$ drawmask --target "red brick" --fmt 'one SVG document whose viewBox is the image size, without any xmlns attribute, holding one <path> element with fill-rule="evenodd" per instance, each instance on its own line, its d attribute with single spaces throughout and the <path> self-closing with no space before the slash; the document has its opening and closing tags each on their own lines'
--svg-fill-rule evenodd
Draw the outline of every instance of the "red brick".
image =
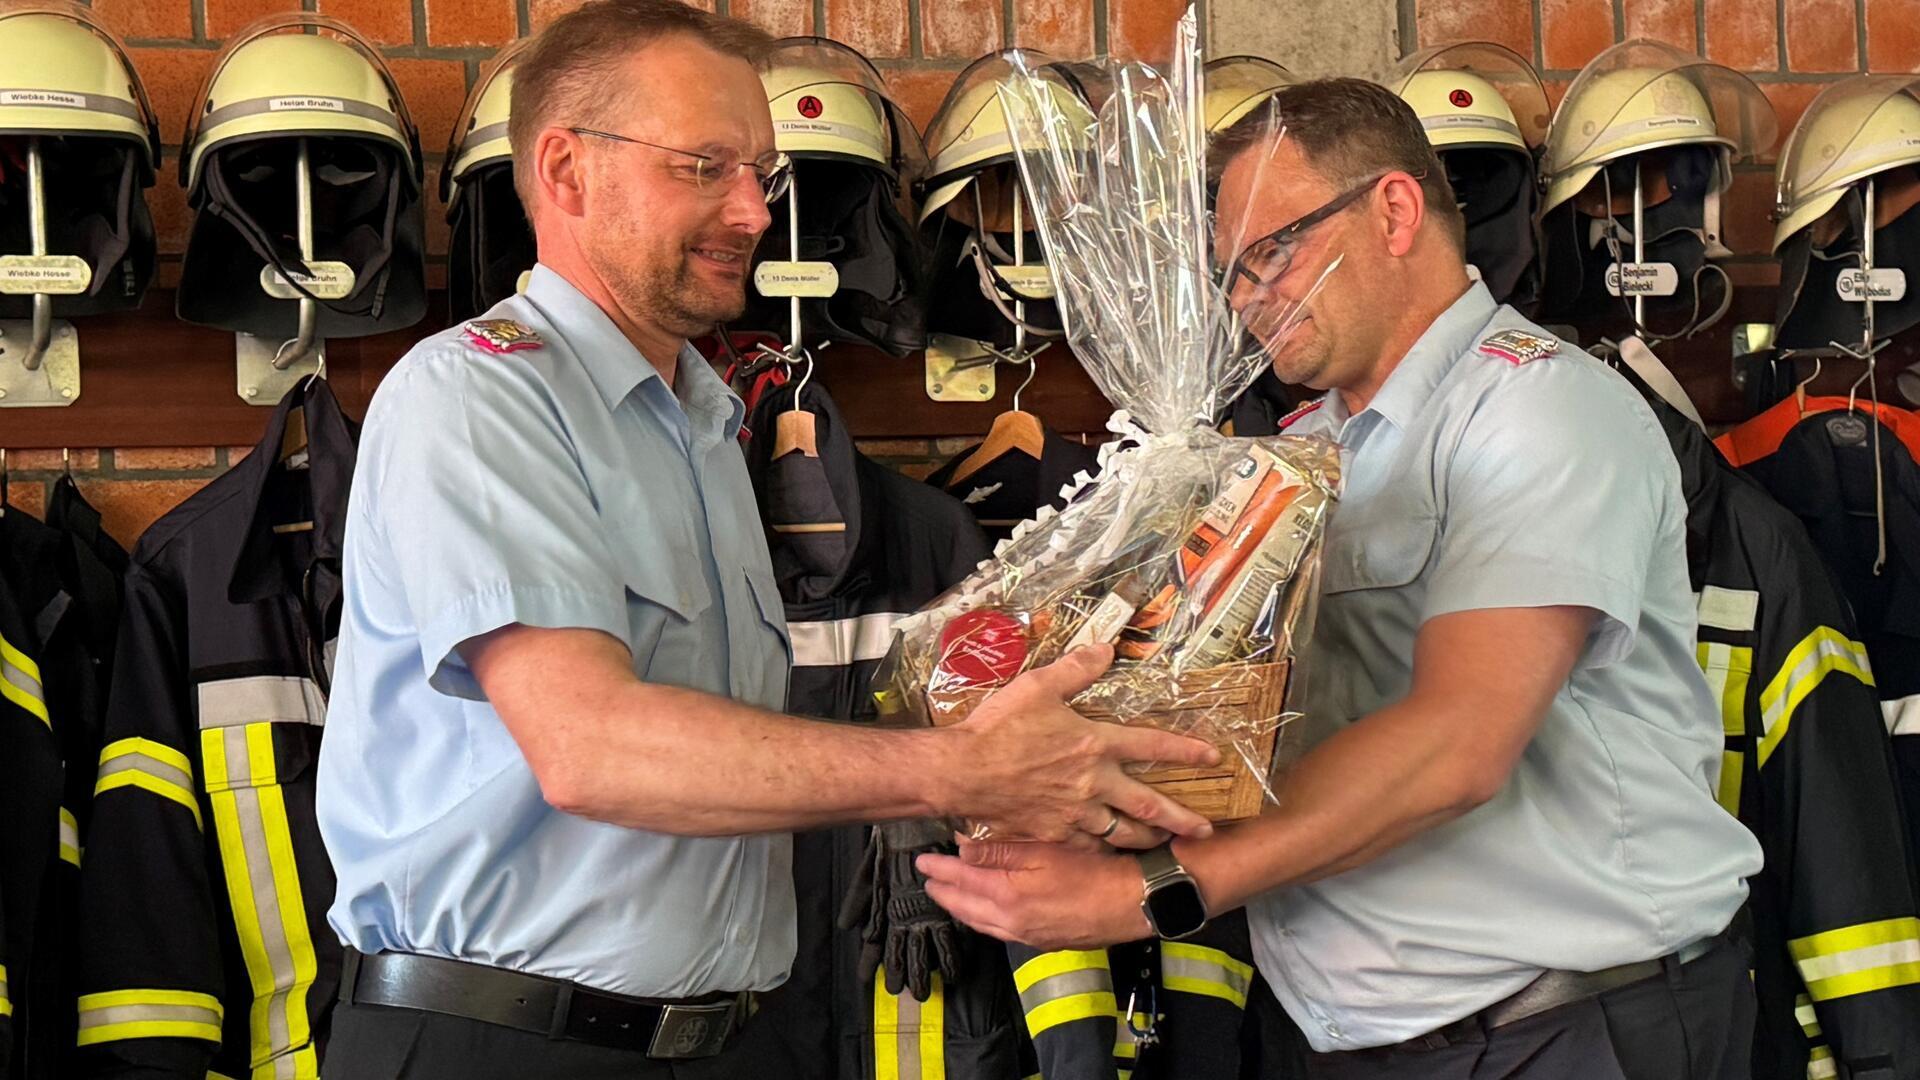
<svg viewBox="0 0 1920 1080">
<path fill-rule="evenodd" d="M 1904 73 L 1920 71 L 1920 0 L 1865 0 L 1868 69 L 1877 72 Z"/>
<path fill-rule="evenodd" d="M 215 450 L 210 447 L 172 447 L 168 448 L 121 448 L 114 451 L 114 465 L 118 471 L 183 471 L 214 468 L 217 464 Z"/>
<path fill-rule="evenodd" d="M 412 44 L 414 40 L 411 3 L 402 3 L 395 0 L 318 0 L 319 12 L 342 20 L 376 43 L 384 45 L 399 45 Z"/>
<path fill-rule="evenodd" d="M 427 43 L 436 46 L 471 46 L 501 44 L 514 39 L 517 27 L 513 0 L 425 0 L 425 19 Z"/>
<path fill-rule="evenodd" d="M 1592 0 L 1542 0 L 1542 57 L 1546 68 L 1574 70 L 1580 68 L 1614 42 L 1614 22 L 1610 5 Z"/>
<path fill-rule="evenodd" d="M 301 10 L 300 0 L 204 0 L 205 8 L 206 35 L 216 41 L 228 37 L 268 13 Z"/>
<path fill-rule="evenodd" d="M 227 454 L 227 464 L 229 468 L 239 465 L 251 453 L 254 448 L 250 446 L 238 446 L 226 448 Z"/>
<path fill-rule="evenodd" d="M 825 11 L 826 25 L 825 36 L 844 43 L 870 57 L 905 57 L 911 52 L 908 0 L 827 0 Z"/>
<path fill-rule="evenodd" d="M 1778 19 L 1774 0 L 1703 0 L 1705 8 L 1706 57 L 1711 60 L 1739 70 L 1768 71 L 1778 68 Z"/>
<path fill-rule="evenodd" d="M 1063 59 L 1080 59 L 1091 55 L 1094 50 L 1094 29 L 1091 4 L 1084 0 L 1011 0 L 1013 7 L 1014 45 L 1037 49 Z"/>
<path fill-rule="evenodd" d="M 1561 101 L 1570 87 L 1571 80 L 1553 79 L 1543 79 L 1543 85 L 1547 95 L 1551 112 L 1557 110 Z"/>
<path fill-rule="evenodd" d="M 1533 53 L 1534 28 L 1530 5 L 1509 0 L 1417 0 L 1416 11 L 1418 38 L 1422 46 L 1463 41 L 1484 40 L 1504 45 L 1530 59 Z M 1591 4 L 1603 0 L 1584 0 Z"/>
<path fill-rule="evenodd" d="M 1173 55 L 1176 24 L 1188 6 L 1187 0 L 1114 0 L 1109 6 L 1108 52 L 1115 57 L 1140 60 L 1157 64 L 1167 63 Z"/>
<path fill-rule="evenodd" d="M 1827 0 L 1785 0 L 1785 28 L 1787 67 L 1793 72 L 1833 72 L 1858 70 L 1859 62 L 1855 10 L 1852 4 L 1837 4 Z"/>
<path fill-rule="evenodd" d="M 1624 36 L 1629 39 L 1647 38 L 1668 43 L 1689 52 L 1697 51 L 1696 32 L 1696 6 L 1693 0 L 1624 0 Z"/>
<path fill-rule="evenodd" d="M 123 38 L 146 39 L 188 39 L 192 37 L 191 0 L 94 0 L 91 10 Z"/>
<path fill-rule="evenodd" d="M 177 289 L 181 279 L 181 264 L 177 256 L 163 259 L 157 264 L 153 287 L 161 289 Z"/>
<path fill-rule="evenodd" d="M 1002 0 L 937 0 L 933 3 L 922 3 L 921 10 L 923 52 L 930 57 L 969 59 L 1003 47 Z"/>
<path fill-rule="evenodd" d="M 919 132 L 923 134 L 955 78 L 956 72 L 931 69 L 895 68 L 884 71 L 891 97 L 911 118 Z"/>
<path fill-rule="evenodd" d="M 812 4 L 806 0 L 732 0 L 729 6 L 729 15 L 748 21 L 777 36 L 782 37 L 812 34 Z"/>
<path fill-rule="evenodd" d="M 530 30 L 536 33 L 554 19 L 580 7 L 586 0 L 527 0 Z"/>
<path fill-rule="evenodd" d="M 35 471 L 57 472 L 68 468 L 60 449 L 30 449 L 9 451 L 7 464 L 10 472 Z M 100 453 L 98 449 L 70 449 L 71 467 L 75 472 L 89 472 L 98 471 L 100 464 Z"/>
<path fill-rule="evenodd" d="M 444 147 L 466 95 L 465 71 L 462 62 L 451 60 L 393 59 L 389 62 L 420 135 L 424 151 L 432 152 Z"/>
<path fill-rule="evenodd" d="M 9 479 L 6 485 L 4 510 L 15 513 L 24 513 L 31 517 L 44 520 L 45 514 L 46 482 L 42 480 Z"/>
<path fill-rule="evenodd" d="M 129 52 L 159 120 L 163 144 L 177 145 L 183 137 L 185 120 L 203 81 L 211 71 L 217 52 L 204 49 L 168 48 L 130 48 Z M 169 155 L 168 168 L 172 167 L 173 158 Z"/>
<path fill-rule="evenodd" d="M 1773 104 L 1778 126 L 1777 137 L 1774 145 L 1762 154 L 1760 160 L 1770 162 L 1779 148 L 1783 146 L 1793 127 L 1812 100 L 1828 84 L 1790 83 L 1763 83 L 1760 87 Z"/>
<path fill-rule="evenodd" d="M 204 486 L 207 479 L 133 480 L 113 480 L 91 477 L 79 477 L 79 485 L 82 493 L 101 514 L 106 531 L 125 546 L 131 548 L 149 526 Z"/>
<path fill-rule="evenodd" d="M 162 254 L 183 254 L 193 215 L 188 205 L 186 193 L 179 183 L 174 160 L 170 157 L 159 171 L 154 186 L 146 192 L 150 212 L 153 218 L 158 250 Z"/>
<path fill-rule="evenodd" d="M 1774 180 L 1770 171 L 1737 171 L 1722 204 L 1724 242 L 1737 254 L 1766 255 L 1770 253 L 1774 225 L 1769 219 L 1774 197 Z"/>
</svg>

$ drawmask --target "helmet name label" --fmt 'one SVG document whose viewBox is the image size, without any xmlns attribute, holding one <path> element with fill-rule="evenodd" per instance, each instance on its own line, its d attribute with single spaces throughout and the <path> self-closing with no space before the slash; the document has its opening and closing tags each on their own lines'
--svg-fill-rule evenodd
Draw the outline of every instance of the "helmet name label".
<svg viewBox="0 0 1920 1080">
<path fill-rule="evenodd" d="M 1868 301 L 1887 302 L 1902 300 L 1907 290 L 1906 274 L 1899 268 L 1876 268 L 1870 272 L 1857 268 L 1841 271 L 1836 280 L 1836 293 L 1842 301 L 1861 303 Z"/>
<path fill-rule="evenodd" d="M 817 261 L 767 261 L 755 268 L 753 278 L 755 287 L 761 296 L 779 298 L 793 297 L 816 298 L 830 297 L 838 290 L 839 278 L 837 269 L 832 263 Z"/>
<path fill-rule="evenodd" d="M 73 295 L 84 293 L 90 285 L 92 273 L 90 265 L 81 257 L 69 255 L 0 255 L 0 294 L 15 295 L 35 294 L 58 295 Z"/>
<path fill-rule="evenodd" d="M 1045 300 L 1053 298 L 1056 292 L 1050 269 L 1044 265 L 997 266 L 998 271 L 1010 287 L 1023 298 L 1035 300 Z"/>
<path fill-rule="evenodd" d="M 292 273 L 292 280 L 313 297 L 324 300 L 342 300 L 353 292 L 356 280 L 353 269 L 347 263 L 332 261 L 309 261 L 310 274 Z M 261 267 L 260 282 L 263 292 L 276 299 L 287 300 L 299 300 L 304 294 L 271 265 Z"/>
<path fill-rule="evenodd" d="M 0 90 L 0 106 L 45 106 L 80 109 L 87 109 L 89 105 L 87 95 L 48 90 L 17 89 L 13 90 Z"/>
<path fill-rule="evenodd" d="M 1679 274 L 1673 263 L 1611 264 L 1606 271 L 1605 282 L 1608 293 L 1614 296 L 1673 296 L 1679 289 Z"/>
<path fill-rule="evenodd" d="M 311 96 L 270 97 L 267 104 L 269 111 L 315 111 L 346 112 L 346 103 L 341 99 Z"/>
</svg>

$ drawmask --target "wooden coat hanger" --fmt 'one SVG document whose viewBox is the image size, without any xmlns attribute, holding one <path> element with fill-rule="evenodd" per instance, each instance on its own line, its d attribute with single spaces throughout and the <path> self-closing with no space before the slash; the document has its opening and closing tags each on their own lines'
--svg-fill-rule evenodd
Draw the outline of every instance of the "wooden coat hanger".
<svg viewBox="0 0 1920 1080">
<path fill-rule="evenodd" d="M 1027 377 L 1013 395 L 1010 410 L 996 417 L 981 445 L 957 467 L 948 484 L 952 486 L 961 483 L 987 465 L 1017 450 L 1036 460 L 1041 458 L 1045 444 L 1044 430 L 1038 418 L 1020 408 L 1020 394 L 1033 381 L 1037 368 L 1033 355 L 1026 358 L 1029 371 Z"/>
<path fill-rule="evenodd" d="M 779 414 L 776 419 L 774 449 L 771 457 L 775 460 L 797 451 L 808 457 L 819 458 L 815 415 L 801 407 L 801 396 L 813 373 L 813 361 L 811 354 L 802 350 L 807 366 L 806 373 L 795 388 L 792 408 Z"/>
</svg>

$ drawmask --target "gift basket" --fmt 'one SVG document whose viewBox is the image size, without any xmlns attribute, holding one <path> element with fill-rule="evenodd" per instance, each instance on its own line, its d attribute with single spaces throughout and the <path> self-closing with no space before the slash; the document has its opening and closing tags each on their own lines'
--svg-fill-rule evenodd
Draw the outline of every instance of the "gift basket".
<svg viewBox="0 0 1920 1080">
<path fill-rule="evenodd" d="M 1117 662 L 1071 705 L 1090 719 L 1161 728 L 1214 741 L 1223 751 L 1217 769 L 1153 766 L 1136 775 L 1216 822 L 1250 817 L 1276 795 L 1271 777 L 1289 749 L 1286 696 L 1293 656 L 1312 623 L 1321 537 L 1338 495 L 1339 457 L 1332 442 L 1308 437 L 1228 438 L 1212 425 L 1291 335 L 1332 264 L 1280 274 L 1231 302 L 1216 262 L 1238 262 L 1244 222 L 1217 223 L 1210 209 L 1200 63 L 1190 11 L 1181 24 L 1171 73 L 1124 62 L 1110 67 L 1111 93 L 1095 114 L 1076 110 L 1047 84 L 1054 72 L 1013 55 L 1014 74 L 999 90 L 1052 274 L 1065 336 L 1096 384 L 1117 408 L 1098 480 L 1077 479 L 1065 509 L 1028 521 L 964 582 L 905 621 L 875 684 L 884 709 L 923 724 L 955 724 L 1016 675 L 1091 642 L 1113 643 Z M 1252 147 L 1260 169 L 1275 148 Z"/>
</svg>

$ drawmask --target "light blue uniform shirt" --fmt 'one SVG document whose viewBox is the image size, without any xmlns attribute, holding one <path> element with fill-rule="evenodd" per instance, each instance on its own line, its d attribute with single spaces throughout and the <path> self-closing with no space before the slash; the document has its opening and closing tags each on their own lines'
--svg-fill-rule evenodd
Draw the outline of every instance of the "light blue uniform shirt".
<svg viewBox="0 0 1920 1080">
<path fill-rule="evenodd" d="M 774 987 L 785 979 L 796 949 L 789 835 L 682 839 L 561 814 L 545 801 L 527 762 L 456 649 L 465 641 L 509 624 L 599 629 L 626 644 L 641 680 L 711 692 L 772 709 L 783 708 L 790 660 L 780 601 L 737 436 L 744 408 L 695 352 L 679 356 L 676 394 L 598 308 L 558 274 L 536 267 L 526 294 L 501 302 L 486 317 L 519 321 L 540 334 L 542 347 L 496 355 L 456 328 L 421 341 L 382 382 L 367 416 L 350 504 L 344 554 L 345 610 L 318 782 L 318 821 L 339 881 L 329 920 L 344 942 L 364 952 L 405 951 L 465 960 L 574 981 L 616 993 L 663 997 Z"/>
<path fill-rule="evenodd" d="M 1269 892 L 1249 905 L 1257 960 L 1283 1003 L 1317 1051 L 1393 1044 L 1456 1021 L 1516 992 L 1545 969 L 1592 970 L 1659 957 L 1727 927 L 1762 861 L 1756 840 L 1713 799 L 1723 741 L 1719 712 L 1695 658 L 1695 609 L 1685 560 L 1685 509 L 1677 463 L 1652 413 L 1621 376 L 1572 346 L 1519 365 L 1480 347 L 1504 328 L 1549 337 L 1475 284 L 1421 336 L 1363 412 L 1349 417 L 1337 392 L 1286 430 L 1340 441 L 1346 487 L 1325 539 L 1323 596 L 1295 702 L 1320 736 L 1402 699 L 1410 692 L 1415 634 L 1429 617 L 1474 609 L 1574 605 L 1600 612 L 1596 629 L 1505 786 L 1493 800 L 1357 869 L 1305 886 Z"/>
</svg>

